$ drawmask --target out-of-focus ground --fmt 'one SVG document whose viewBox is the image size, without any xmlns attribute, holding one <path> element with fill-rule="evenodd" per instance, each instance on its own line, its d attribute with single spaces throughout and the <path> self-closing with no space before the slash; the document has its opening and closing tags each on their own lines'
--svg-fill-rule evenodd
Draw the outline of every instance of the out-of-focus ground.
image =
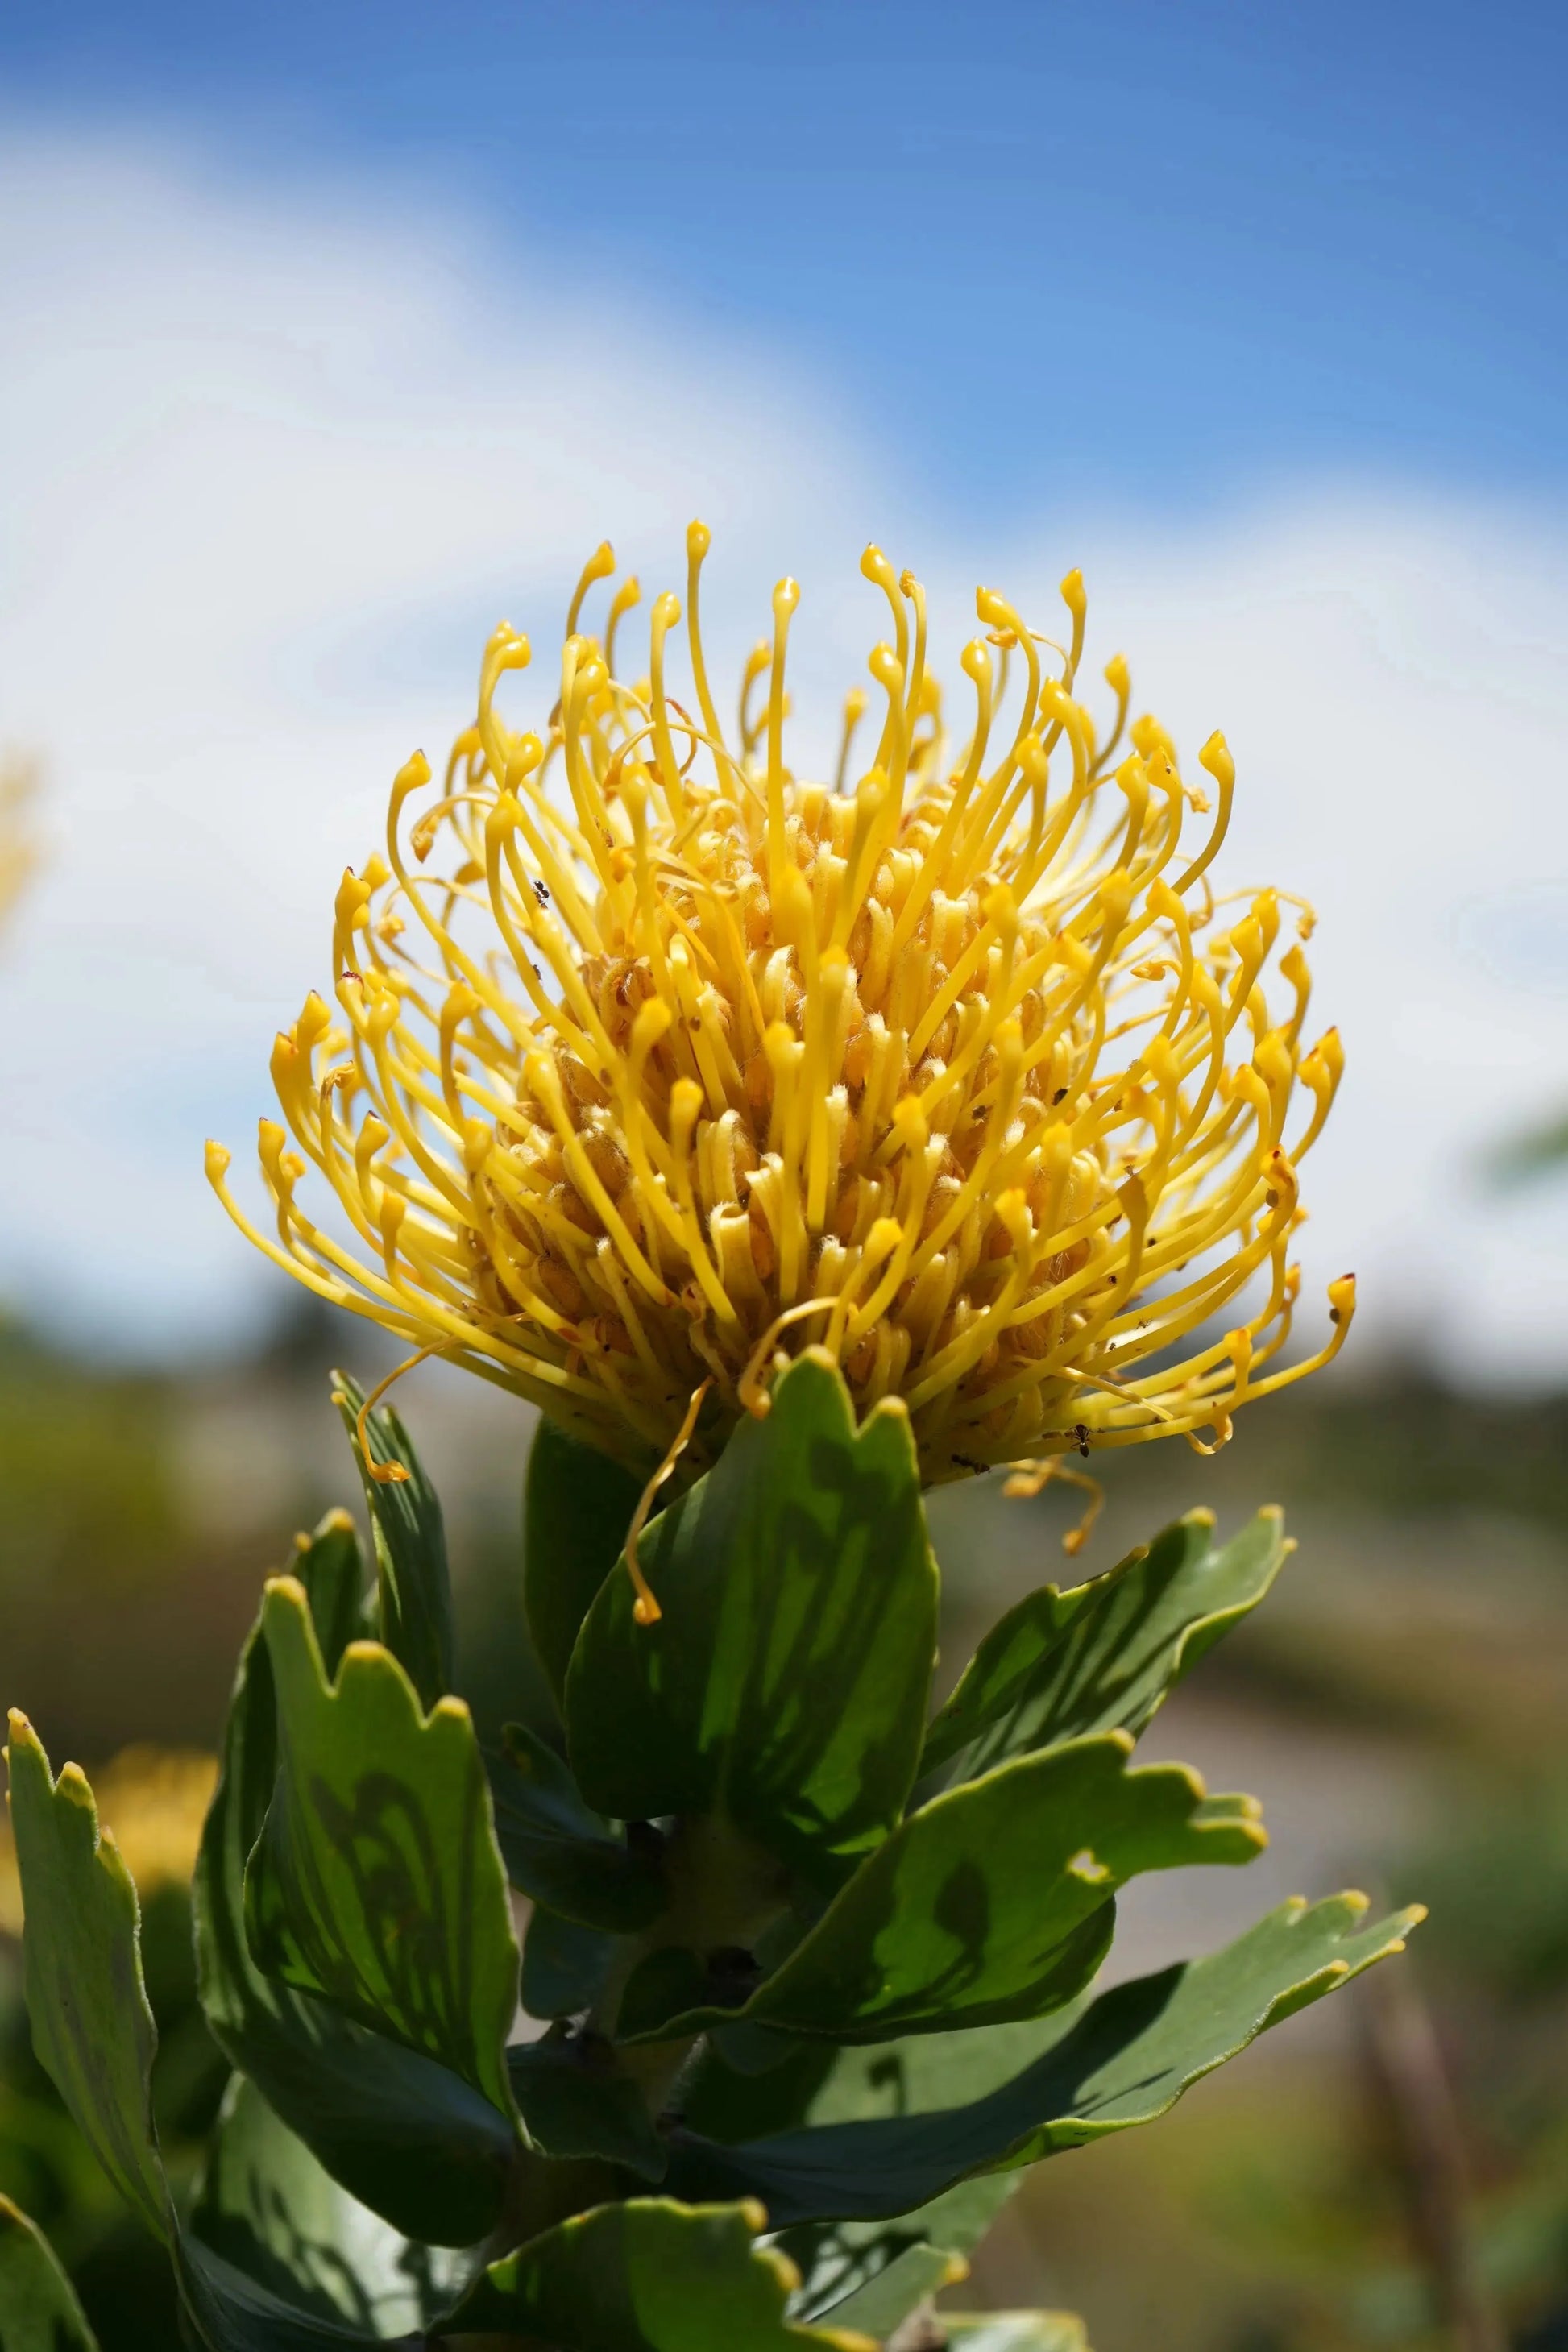
<svg viewBox="0 0 1568 2352">
<path fill-rule="evenodd" d="M 1196 1672 L 1149 1732 L 1145 1753 L 1194 1763 L 1215 1789 L 1246 1788 L 1263 1800 L 1274 1845 L 1247 1871 L 1187 1873 L 1140 1883 L 1125 1901 L 1115 1966 L 1128 1974 L 1216 1945 L 1281 1897 L 1351 1886 L 1434 1905 L 1410 1962 L 1455 2096 L 1477 2272 L 1521 2352 L 1568 2346 L 1568 1396 L 1501 1402 L 1435 1387 L 1414 1362 L 1352 1363 L 1241 1415 L 1233 1444 L 1208 1461 L 1171 1442 L 1094 1460 L 1109 1491 L 1103 1518 L 1076 1563 L 1060 1548 L 1083 1498 L 1061 1488 L 1010 1502 L 994 1481 L 943 1490 L 930 1504 L 948 1602 L 942 1672 L 951 1678 L 986 1623 L 1033 1584 L 1097 1573 L 1182 1509 L 1206 1503 L 1226 1533 L 1265 1501 L 1280 1503 L 1300 1547 L 1266 1605 Z M 334 1360 L 376 1376 L 392 1362 L 374 1332 L 307 1313 L 253 1357 L 175 1375 L 89 1370 L 15 1326 L 0 1329 L 0 1690 L 34 1717 L 54 1759 L 100 1766 L 132 1742 L 211 1748 L 261 1580 L 327 1506 L 358 1501 L 327 1378 Z M 1152 2130 L 1121 2136 L 1042 2168 L 1005 2212 L 963 2301 L 1062 2304 L 1085 2311 L 1096 2352 L 1329 2352 L 1339 2347 L 1452 2345 L 1408 2211 L 1412 2171 L 1373 2062 L 1373 1999 L 1365 1984 L 1287 2024 Z M 532 1416 L 477 1380 L 425 1366 L 396 1396 L 446 1503 L 462 1622 L 460 1675 L 483 1728 L 542 1704 L 520 1614 L 518 1503 Z M 0 2027 L 0 2186 L 62 2230 L 89 2294 L 110 2209 L 40 2094 L 16 2023 Z M 185 2076 L 163 2084 L 172 2136 L 198 2126 L 213 2089 L 193 2044 Z M 173 1944 L 164 1964 L 171 2015 L 189 1995 Z M 0 2008 L 16 1956 L 0 1934 Z"/>
</svg>

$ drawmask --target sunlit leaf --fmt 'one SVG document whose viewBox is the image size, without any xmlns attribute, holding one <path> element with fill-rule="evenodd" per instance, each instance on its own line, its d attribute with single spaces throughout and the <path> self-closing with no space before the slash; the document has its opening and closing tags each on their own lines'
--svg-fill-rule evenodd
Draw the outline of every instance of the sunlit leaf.
<svg viewBox="0 0 1568 2352">
<path fill-rule="evenodd" d="M 1083 2321 L 1074 2315 L 1058 2312 L 1005 2311 L 988 2314 L 965 2315 L 943 2311 L 941 2323 L 951 2352 L 1090 2352 Z"/>
<path fill-rule="evenodd" d="M 111 1835 L 100 1836 L 93 1793 L 79 1768 L 68 1763 L 55 1780 L 38 1738 L 24 1716 L 12 1712 L 8 1752 L 13 1827 L 26 1911 L 24 1948 L 27 2000 L 35 2048 L 73 2117 L 118 2190 L 156 2234 L 167 2240 L 173 2231 L 172 2213 L 152 2122 L 149 2084 L 157 2036 L 142 1977 L 136 1893 Z"/>
<path fill-rule="evenodd" d="M 542 2235 L 489 2271 L 447 2322 L 449 2332 L 511 2332 L 565 2352 L 798 2352 L 815 2343 L 876 2352 L 868 2337 L 794 2325 L 784 2315 L 792 2273 L 782 2258 L 753 2242 L 768 2218 L 754 2203 L 690 2209 L 659 2198 L 599 2207 Z"/>
<path fill-rule="evenodd" d="M 257 1959 L 298 1990 L 329 2000 L 358 2021 L 448 2067 L 505 2114 L 512 2111 L 504 2051 L 517 2004 L 519 1957 L 480 1755 L 465 1704 L 442 1696 L 426 1717 L 404 1666 L 378 1643 L 350 1643 L 334 1685 L 327 1681 L 305 1589 L 292 1577 L 269 1582 L 261 1616 L 277 1693 L 280 1769 L 272 1804 L 246 1875 L 246 1927 Z"/>
<path fill-rule="evenodd" d="M 777 1381 L 768 1418 L 742 1425 L 712 1470 L 652 1523 L 641 1543 L 641 1565 L 663 1612 L 657 1624 L 636 1622 L 631 1577 L 620 1570 L 603 1584 L 579 1636 L 567 1679 L 565 1709 L 572 1762 L 585 1799 L 604 1814 L 626 1821 L 717 1812 L 782 1863 L 829 1889 L 897 1823 L 912 1785 L 934 1653 L 937 1592 L 907 1414 L 897 1402 L 877 1407 L 858 1432 L 841 1376 L 820 1350 L 808 1350 Z"/>
<path fill-rule="evenodd" d="M 135 1894 L 110 1835 L 100 1841 L 92 1793 L 75 1766 L 66 1766 L 55 1782 L 44 1753 L 25 1718 L 13 1714 L 9 1751 L 13 1809 L 27 1914 L 29 2000 L 37 2045 L 68 2108 L 110 2178 L 170 2250 L 186 2322 L 202 2352 L 335 2352 L 335 2347 L 366 2347 L 374 2340 L 364 2332 L 290 2305 L 183 2232 L 179 2226 L 155 2141 L 147 2085 L 157 2037 L 143 1990 Z"/>
<path fill-rule="evenodd" d="M 668 2181 L 676 2194 L 695 2199 L 754 2195 L 765 2200 L 775 2227 L 820 2219 L 879 2219 L 920 2208 L 965 2176 L 998 2165 L 1025 2164 L 1163 2114 L 1193 2083 L 1237 2053 L 1258 2034 L 1403 1946 L 1404 1934 L 1423 1914 L 1410 1910 L 1363 1929 L 1364 1897 L 1342 1895 L 1311 1906 L 1289 1902 L 1219 1953 L 1126 1984 L 1036 2027 L 1035 2058 L 1004 2083 L 977 2097 L 925 2110 L 903 2106 L 895 2072 L 887 2084 L 891 2110 L 883 2118 L 827 2123 L 728 2148 L 676 2132 Z"/>
<path fill-rule="evenodd" d="M 1222 1635 L 1265 1596 L 1289 1551 L 1279 1511 L 1268 1508 L 1223 1548 L 1213 1545 L 1213 1514 L 1198 1510 L 1177 1521 L 1102 1578 L 1062 1592 L 1048 1585 L 1022 1601 L 984 1637 L 949 1700 L 931 1724 L 921 1761 L 921 1778 L 971 1779 L 1011 1757 L 1094 1732 L 1119 1729 L 1139 1736 L 1171 1688 Z"/>
<path fill-rule="evenodd" d="M 831 2309 L 831 2324 L 836 2327 L 855 2329 L 879 2341 L 889 2336 L 919 2304 L 966 2275 L 967 2264 L 946 2250 L 921 2241 L 908 2245 L 873 2276 Z"/>
<path fill-rule="evenodd" d="M 243 1929 L 245 1865 L 258 1837 L 277 1780 L 276 1711 L 271 1662 L 258 1620 L 243 1652 L 226 1734 L 221 1776 L 204 1833 L 193 1893 L 198 1981 L 207 2023 L 228 2059 L 252 2077 L 280 2116 L 353 2196 L 402 2231 L 447 2246 L 482 2239 L 499 2218 L 517 2136 L 507 2117 L 449 2069 L 361 2026 L 324 2001 L 296 1990 L 256 1965 Z M 321 1556 L 320 1536 L 297 1562 L 325 1649 L 335 1618 L 337 1555 Z"/>
<path fill-rule="evenodd" d="M 360 1444 L 359 1418 L 365 1393 L 347 1374 L 333 1372 L 333 1391 L 362 1479 L 374 1537 L 376 1561 L 378 1628 L 382 1641 L 405 1668 L 427 1709 L 454 1686 L 454 1629 L 449 1575 L 440 1504 L 398 1416 L 389 1407 L 376 1407 L 365 1418 L 369 1460 Z M 372 1475 L 372 1465 L 395 1467 L 405 1474 L 401 1479 L 381 1480 Z"/>
<path fill-rule="evenodd" d="M 1039 2015 L 1074 1997 L 1102 1961 L 1114 1921 L 1109 1898 L 1134 1874 L 1193 1864 L 1250 1862 L 1265 1843 L 1252 1800 L 1205 1797 L 1201 1780 L 1179 1765 L 1128 1769 L 1129 1737 L 1117 1732 L 1021 1758 L 942 1796 L 906 1820 L 842 1891 L 816 1927 L 744 2005 L 743 2017 L 785 2032 L 864 2041 Z M 680 2009 L 661 2030 L 684 2032 L 713 2021 L 713 2011 Z"/>
</svg>

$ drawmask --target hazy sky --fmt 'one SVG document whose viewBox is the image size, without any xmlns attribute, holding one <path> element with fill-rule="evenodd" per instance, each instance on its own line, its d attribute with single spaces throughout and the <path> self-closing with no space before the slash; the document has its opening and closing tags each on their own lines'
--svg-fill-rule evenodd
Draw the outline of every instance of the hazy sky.
<svg viewBox="0 0 1568 2352">
<path fill-rule="evenodd" d="M 800 699 L 828 713 L 883 624 L 854 566 L 869 536 L 931 583 L 952 668 L 982 578 L 1047 612 L 1061 572 L 1083 563 L 1098 659 L 1118 649 L 1189 753 L 1221 723 L 1242 770 L 1229 877 L 1287 882 L 1319 900 L 1319 1007 L 1344 1030 L 1352 1066 L 1336 1133 L 1307 1171 L 1309 1284 L 1356 1265 L 1372 1333 L 1421 1324 L 1489 1371 L 1568 1370 L 1568 1192 L 1498 1205 L 1471 1172 L 1493 1132 L 1568 1091 L 1567 452 L 1562 400 L 1568 149 L 1560 132 L 1568 20 L 1546 7 L 992 7 L 574 5 L 543 9 L 29 7 L 0 16 L 0 730 L 49 760 L 51 862 L 0 966 L 0 1277 L 14 1297 L 121 1340 L 220 1339 L 276 1296 L 204 1194 L 201 1139 L 252 1133 L 272 1030 L 322 978 L 335 877 L 371 847 L 391 771 L 416 742 L 437 751 L 468 719 L 481 639 L 502 613 L 549 646 L 583 555 L 607 532 L 648 581 L 678 577 L 685 520 L 706 513 L 731 646 L 758 635 L 779 572 L 802 579 Z"/>
</svg>

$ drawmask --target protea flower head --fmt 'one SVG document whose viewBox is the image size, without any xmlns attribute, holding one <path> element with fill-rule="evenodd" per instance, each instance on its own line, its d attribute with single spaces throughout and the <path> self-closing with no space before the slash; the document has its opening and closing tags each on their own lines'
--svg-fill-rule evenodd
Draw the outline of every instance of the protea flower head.
<svg viewBox="0 0 1568 2352">
<path fill-rule="evenodd" d="M 698 592 L 709 531 L 691 525 L 686 596 L 654 601 L 645 676 L 626 681 L 618 647 L 638 583 L 625 580 L 598 625 L 584 618 L 589 593 L 616 570 L 607 544 L 589 562 L 569 608 L 558 680 L 532 730 L 514 733 L 497 708 L 501 679 L 531 664 L 529 641 L 503 625 L 485 647 L 475 723 L 458 736 L 439 784 L 420 753 L 394 780 L 384 847 L 337 891 L 329 1003 L 313 992 L 271 1062 L 282 1118 L 260 1123 L 260 1166 L 277 1211 L 276 1240 L 247 1221 L 226 1188 L 227 1152 L 209 1146 L 209 1173 L 234 1217 L 266 1253 L 315 1292 L 486 1374 L 629 1463 L 658 1456 L 694 1420 L 689 1466 L 710 1459 L 790 1348 L 826 1347 L 861 1410 L 889 1398 L 908 1408 L 925 1479 L 1184 1433 L 1209 1448 L 1241 1405 L 1311 1369 L 1342 1339 L 1354 1296 L 1349 1279 L 1331 1288 L 1334 1329 L 1319 1357 L 1272 1370 L 1292 1318 L 1299 1161 L 1323 1125 L 1342 1066 L 1335 1033 L 1304 1045 L 1309 975 L 1299 940 L 1283 948 L 1280 891 L 1216 899 L 1211 877 L 1232 806 L 1233 761 L 1217 733 L 1199 754 L 1215 799 L 1184 782 L 1166 731 L 1129 711 L 1127 664 L 1108 663 L 1104 716 L 1079 693 L 1086 599 L 1076 572 L 1062 583 L 1065 643 L 1038 635 L 1002 594 L 983 589 L 952 731 L 929 657 L 923 591 L 871 547 L 860 569 L 886 601 L 888 633 L 847 702 L 837 779 L 806 780 L 787 762 L 785 661 L 796 583 L 774 589 L 772 634 L 747 661 L 735 723 L 721 720 L 702 653 Z M 304 1197 L 312 1176 L 341 1213 L 319 1224 Z M 682 617 L 689 687 L 671 678 Z"/>
</svg>

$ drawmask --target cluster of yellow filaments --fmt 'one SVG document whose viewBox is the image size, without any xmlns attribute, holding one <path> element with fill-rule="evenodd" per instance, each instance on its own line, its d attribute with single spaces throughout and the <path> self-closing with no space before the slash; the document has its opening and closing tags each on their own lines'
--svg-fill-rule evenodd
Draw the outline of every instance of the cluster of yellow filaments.
<svg viewBox="0 0 1568 2352">
<path fill-rule="evenodd" d="M 681 604 L 672 593 L 653 604 L 647 676 L 616 674 L 616 640 L 638 584 L 616 590 L 600 635 L 581 620 L 594 584 L 613 575 L 607 545 L 585 569 L 567 617 L 558 699 L 540 731 L 513 733 L 497 709 L 497 690 L 531 660 L 528 641 L 503 625 L 489 639 L 474 725 L 458 739 L 439 790 L 421 754 L 392 787 L 384 854 L 342 879 L 332 939 L 337 1015 L 315 993 L 279 1041 L 271 1071 L 287 1126 L 263 1121 L 261 1167 L 277 1214 L 277 1241 L 245 1219 L 210 1146 L 209 1171 L 232 1214 L 271 1257 L 320 1293 L 538 1402 L 563 1424 L 633 1464 L 665 1452 L 706 1382 L 688 1466 L 710 1459 L 789 1346 L 820 1342 L 840 1366 L 859 1410 L 895 1395 L 910 1414 L 927 1481 L 1178 1432 L 1210 1447 L 1247 1402 L 1310 1369 L 1340 1344 L 1353 1298 L 1348 1279 L 1331 1290 L 1335 1330 L 1319 1357 L 1266 1370 L 1279 1356 L 1300 1276 L 1288 1257 L 1301 1213 L 1295 1170 L 1328 1112 L 1342 1064 L 1333 1033 L 1306 1049 L 1308 973 L 1299 942 L 1278 953 L 1281 894 L 1216 899 L 1208 877 L 1232 805 L 1233 764 L 1221 738 L 1200 755 L 1217 792 L 1199 845 L 1183 839 L 1211 803 L 1182 780 L 1170 737 L 1151 717 L 1128 724 L 1129 674 L 1121 658 L 1105 675 L 1115 714 L 1103 731 L 1077 695 L 1086 604 L 1078 574 L 1063 583 L 1067 642 L 1038 636 L 1000 593 L 977 598 L 983 634 L 960 656 L 973 698 L 956 745 L 927 664 L 926 607 L 920 585 L 871 548 L 861 563 L 892 626 L 868 659 L 876 696 L 853 692 L 835 782 L 805 782 L 785 763 L 787 637 L 798 591 L 776 587 L 770 637 L 744 667 L 737 726 L 722 724 L 710 690 L 698 622 L 706 527 L 690 527 L 684 634 L 692 687 L 683 701 L 670 682 Z M 313 1223 L 299 1197 L 314 1168 L 346 1211 L 352 1243 Z M 876 738 L 855 781 L 854 744 L 869 703 Z M 1222 1327 L 1250 1286 L 1249 1319 Z"/>
</svg>

